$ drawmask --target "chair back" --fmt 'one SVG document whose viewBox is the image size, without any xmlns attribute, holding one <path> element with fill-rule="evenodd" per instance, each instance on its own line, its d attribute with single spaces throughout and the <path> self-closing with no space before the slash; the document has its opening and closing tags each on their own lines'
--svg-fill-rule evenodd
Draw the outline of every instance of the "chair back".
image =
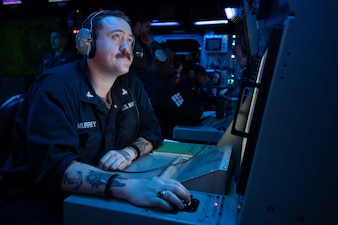
<svg viewBox="0 0 338 225">
<path fill-rule="evenodd" d="M 14 125 L 14 121 L 16 113 L 18 109 L 24 98 L 24 94 L 18 94 L 11 97 L 3 103 L 0 107 L 0 166 L 1 168 L 8 157 L 10 153 L 11 144 L 12 136 Z"/>
</svg>

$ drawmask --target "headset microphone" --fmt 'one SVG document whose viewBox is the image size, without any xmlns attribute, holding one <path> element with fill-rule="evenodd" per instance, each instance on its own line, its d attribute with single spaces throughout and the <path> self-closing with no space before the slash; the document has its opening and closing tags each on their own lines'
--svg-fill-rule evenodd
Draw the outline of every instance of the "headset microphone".
<svg viewBox="0 0 338 225">
<path fill-rule="evenodd" d="M 140 45 L 136 44 L 135 43 L 134 52 L 135 57 L 139 58 L 143 58 L 144 54 L 143 49 Z"/>
</svg>

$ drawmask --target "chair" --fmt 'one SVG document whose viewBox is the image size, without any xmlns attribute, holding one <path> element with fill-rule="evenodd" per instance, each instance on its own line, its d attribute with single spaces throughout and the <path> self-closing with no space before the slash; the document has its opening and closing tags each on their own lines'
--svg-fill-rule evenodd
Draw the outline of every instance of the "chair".
<svg viewBox="0 0 338 225">
<path fill-rule="evenodd" d="M 10 148 L 12 136 L 13 129 L 14 127 L 14 119 L 18 108 L 22 102 L 24 98 L 25 94 L 16 94 L 4 102 L 0 107 L 0 167 L 4 166 L 3 165 L 10 153 Z"/>
</svg>

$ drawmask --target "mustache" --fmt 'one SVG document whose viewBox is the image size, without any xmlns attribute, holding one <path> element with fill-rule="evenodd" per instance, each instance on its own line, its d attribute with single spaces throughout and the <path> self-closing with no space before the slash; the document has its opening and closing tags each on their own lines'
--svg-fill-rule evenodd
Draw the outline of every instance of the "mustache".
<svg viewBox="0 0 338 225">
<path fill-rule="evenodd" d="M 126 59 L 132 60 L 133 54 L 128 51 L 122 51 L 121 53 L 116 56 L 119 58 L 128 58 Z"/>
</svg>

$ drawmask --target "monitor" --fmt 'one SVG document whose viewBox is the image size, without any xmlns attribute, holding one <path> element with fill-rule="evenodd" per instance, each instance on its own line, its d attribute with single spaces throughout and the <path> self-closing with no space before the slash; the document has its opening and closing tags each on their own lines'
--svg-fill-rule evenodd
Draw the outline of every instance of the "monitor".
<svg viewBox="0 0 338 225">
<path fill-rule="evenodd" d="M 22 1 L 20 0 L 2 0 L 2 4 L 5 5 L 17 5 L 22 3 Z"/>
<path fill-rule="evenodd" d="M 222 39 L 220 38 L 207 38 L 206 41 L 206 45 L 205 50 L 208 51 L 220 51 L 222 46 Z"/>
<path fill-rule="evenodd" d="M 228 35 L 224 34 L 225 35 L 205 35 L 204 38 L 204 51 L 207 52 L 224 53 L 228 51 Z"/>
<path fill-rule="evenodd" d="M 283 31 L 283 26 L 281 25 L 273 28 L 270 34 L 270 37 L 266 47 L 261 56 L 260 62 L 257 71 L 256 79 L 251 82 L 243 82 L 242 85 L 240 95 L 244 95 L 248 90 L 252 90 L 252 97 L 249 109 L 248 107 L 246 126 L 245 126 L 244 130 L 237 130 L 237 120 L 241 104 L 239 104 L 235 114 L 234 121 L 231 132 L 236 135 L 243 137 L 239 176 L 237 180 L 237 193 L 244 196 L 253 159 L 258 135 L 262 118 L 263 118 L 264 109 L 268 94 L 271 80 L 278 53 Z"/>
</svg>

